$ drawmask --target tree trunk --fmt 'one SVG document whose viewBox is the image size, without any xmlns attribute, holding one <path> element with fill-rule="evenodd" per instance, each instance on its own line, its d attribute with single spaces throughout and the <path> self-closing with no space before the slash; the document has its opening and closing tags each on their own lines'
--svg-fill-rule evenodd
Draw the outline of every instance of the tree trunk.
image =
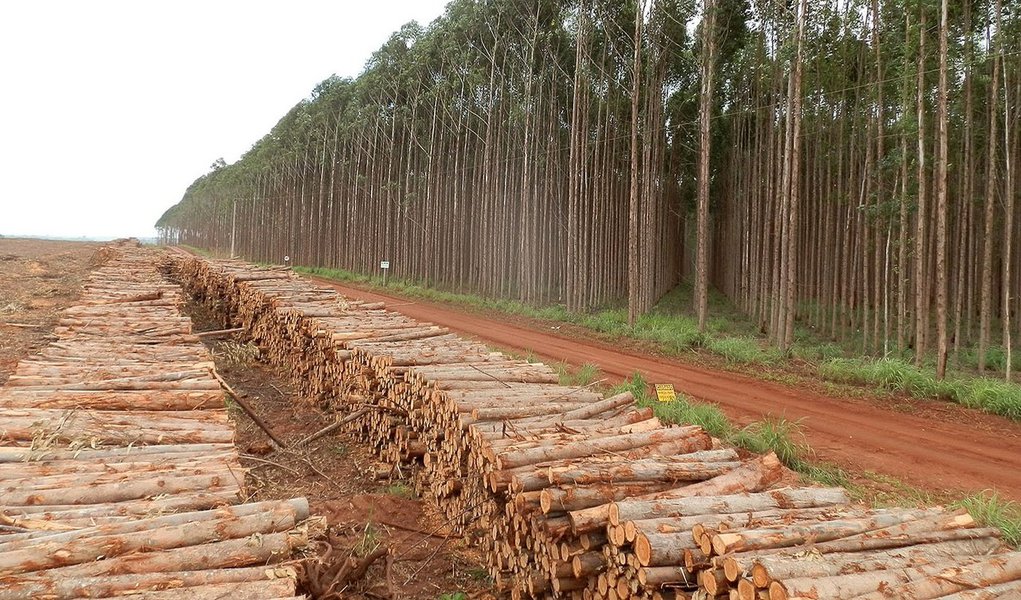
<svg viewBox="0 0 1021 600">
<path fill-rule="evenodd" d="M 709 223 L 710 157 L 711 132 L 710 128 L 715 65 L 715 4 L 713 0 L 703 0 L 702 47 L 700 58 L 701 80 L 699 102 L 699 150 L 697 180 L 697 233 L 695 299 L 696 311 L 699 331 L 705 333 L 707 321 Z"/>
</svg>

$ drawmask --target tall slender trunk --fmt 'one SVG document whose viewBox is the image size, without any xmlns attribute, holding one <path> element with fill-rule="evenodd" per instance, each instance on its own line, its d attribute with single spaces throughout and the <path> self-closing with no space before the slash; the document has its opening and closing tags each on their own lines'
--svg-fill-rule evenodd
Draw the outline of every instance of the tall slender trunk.
<svg viewBox="0 0 1021 600">
<path fill-rule="evenodd" d="M 986 181 L 983 218 L 982 283 L 981 283 L 979 344 L 978 353 L 978 368 L 981 373 L 985 371 L 989 339 L 992 304 L 993 258 L 992 251 L 994 242 L 993 235 L 995 194 L 997 183 L 997 149 L 999 138 L 997 131 L 999 117 L 997 104 L 999 96 L 1000 62 L 995 59 L 995 49 L 999 47 L 1000 31 L 996 32 L 995 39 L 989 33 L 989 26 L 987 23 L 987 40 L 994 57 L 992 66 L 993 70 L 990 91 L 989 105 L 988 146 L 985 177 Z"/>
<path fill-rule="evenodd" d="M 780 346 L 781 351 L 788 353 L 793 342 L 794 321 L 797 313 L 798 285 L 798 253 L 799 215 L 801 188 L 801 156 L 802 86 L 802 72 L 805 23 L 808 9 L 807 0 L 800 0 L 798 16 L 797 46 L 792 86 L 788 93 L 793 93 L 792 106 L 792 113 L 789 117 L 793 123 L 791 130 L 793 139 L 791 156 L 788 227 L 788 251 L 785 306 L 786 310 L 783 337 Z"/>
<path fill-rule="evenodd" d="M 1012 121 L 1010 89 L 1008 84 L 1009 72 L 1003 64 L 1004 113 L 1005 196 L 1004 209 L 1005 213 L 1004 228 L 1003 271 L 1002 278 L 1003 300 L 1002 337 L 1005 353 L 1005 380 L 1009 382 L 1012 377 L 1011 302 L 1012 280 L 1012 250 L 1017 241 L 1014 237 L 1014 229 L 1013 218 L 1015 194 L 1014 185 L 1014 171 L 1012 137 L 1017 124 Z M 1002 0 L 996 0 L 997 36 L 1002 35 Z M 1004 50 L 1001 43 L 998 48 L 999 61 L 1004 64 Z"/>
<path fill-rule="evenodd" d="M 917 177 L 918 191 L 915 239 L 914 247 L 915 251 L 915 364 L 920 367 L 923 362 L 929 321 L 928 317 L 929 299 L 926 284 L 926 259 L 927 255 L 925 251 L 927 215 L 926 204 L 925 127 L 925 15 L 923 6 L 920 10 L 919 41 L 916 100 L 917 104 Z"/>
<path fill-rule="evenodd" d="M 715 3 L 711 0 L 703 0 L 702 48 L 700 66 L 701 81 L 700 90 L 699 119 L 699 149 L 697 181 L 697 234 L 695 294 L 696 311 L 699 331 L 705 333 L 707 321 L 709 218 L 709 170 L 711 137 L 710 130 L 714 76 L 715 52 Z"/>
<path fill-rule="evenodd" d="M 632 68 L 630 155 L 630 182 L 628 224 L 628 321 L 632 326 L 636 323 L 640 313 L 641 291 L 640 287 L 644 279 L 639 272 L 640 268 L 639 239 L 639 175 L 638 126 L 640 91 L 642 20 L 645 2 L 642 0 L 636 3 L 634 38 L 634 57 Z"/>
<path fill-rule="evenodd" d="M 947 358 L 947 281 L 946 252 L 948 152 L 947 127 L 948 116 L 947 97 L 948 92 L 947 73 L 948 0 L 942 0 L 941 7 L 939 60 L 939 94 L 937 114 L 939 142 L 938 174 L 937 178 L 936 237 L 937 349 L 936 376 L 939 381 L 945 378 Z"/>
</svg>

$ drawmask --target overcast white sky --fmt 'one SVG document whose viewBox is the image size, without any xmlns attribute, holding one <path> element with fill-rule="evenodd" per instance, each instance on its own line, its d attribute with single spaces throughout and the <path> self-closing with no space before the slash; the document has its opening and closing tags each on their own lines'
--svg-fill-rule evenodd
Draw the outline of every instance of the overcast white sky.
<svg viewBox="0 0 1021 600">
<path fill-rule="evenodd" d="M 0 235 L 25 235 L 113 237 L 154 235 L 153 222 L 181 197 L 187 186 L 220 156 L 232 163 L 321 81 L 332 74 L 356 77 L 369 57 L 399 26 L 413 19 L 425 25 L 441 14 L 447 0 L 292 0 L 288 2 L 197 0 L 0 1 Z"/>
</svg>

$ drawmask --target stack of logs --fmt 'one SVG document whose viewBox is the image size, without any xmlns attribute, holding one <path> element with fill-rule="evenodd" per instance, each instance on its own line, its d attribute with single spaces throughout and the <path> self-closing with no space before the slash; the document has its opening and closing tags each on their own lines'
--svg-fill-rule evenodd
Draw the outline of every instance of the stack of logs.
<svg viewBox="0 0 1021 600">
<path fill-rule="evenodd" d="M 155 251 L 126 247 L 106 249 L 109 262 L 91 275 L 80 303 L 65 312 L 54 334 L 57 339 L 32 358 L 21 361 L 0 395 L 0 600 L 28 598 L 67 599 L 73 598 L 206 599 L 229 597 L 236 600 L 297 597 L 295 569 L 281 562 L 308 543 L 308 503 L 303 499 L 241 504 L 245 471 L 240 465 L 220 386 L 212 372 L 212 359 L 179 311 L 182 298 L 179 287 L 164 280 L 154 266 Z"/>
<path fill-rule="evenodd" d="M 412 472 L 419 492 L 435 501 L 454 528 L 483 545 L 496 586 L 517 598 L 745 598 L 989 598 L 1021 593 L 1021 553 L 1005 552 L 994 529 L 979 528 L 966 513 L 944 509 L 872 509 L 852 503 L 842 488 L 778 488 L 784 470 L 774 454 L 744 459 L 695 426 L 666 426 L 626 393 L 603 399 L 588 388 L 557 385 L 558 375 L 545 365 L 513 359 L 428 323 L 419 323 L 376 304 L 354 302 L 281 269 L 177 256 L 171 266 L 190 292 L 221 312 L 225 327 L 244 327 L 274 362 L 289 369 L 309 401 L 328 405 L 351 418 L 349 427 L 397 467 Z"/>
</svg>

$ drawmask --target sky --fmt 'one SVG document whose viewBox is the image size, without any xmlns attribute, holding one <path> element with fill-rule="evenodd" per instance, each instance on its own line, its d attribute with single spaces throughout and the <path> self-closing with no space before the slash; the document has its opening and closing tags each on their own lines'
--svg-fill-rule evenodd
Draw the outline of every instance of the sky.
<svg viewBox="0 0 1021 600">
<path fill-rule="evenodd" d="M 224 0 L 34 1 L 0 2 L 0 235 L 109 238 L 154 236 L 153 224 L 217 158 L 235 161 L 320 82 L 333 74 L 356 77 L 371 54 L 402 25 L 414 19 L 424 25 L 441 15 L 447 0 L 293 0 L 286 2 Z"/>
</svg>

